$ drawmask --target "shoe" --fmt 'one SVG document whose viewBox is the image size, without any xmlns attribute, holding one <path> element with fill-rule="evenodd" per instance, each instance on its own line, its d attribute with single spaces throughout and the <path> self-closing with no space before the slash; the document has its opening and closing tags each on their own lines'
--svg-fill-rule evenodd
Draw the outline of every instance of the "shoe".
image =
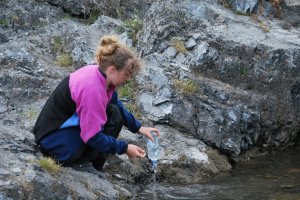
<svg viewBox="0 0 300 200">
<path fill-rule="evenodd" d="M 106 178 L 105 174 L 99 171 L 93 167 L 92 163 L 84 163 L 80 164 L 75 164 L 71 166 L 70 167 L 77 171 L 85 172 L 97 175 L 98 176 L 101 178 Z"/>
</svg>

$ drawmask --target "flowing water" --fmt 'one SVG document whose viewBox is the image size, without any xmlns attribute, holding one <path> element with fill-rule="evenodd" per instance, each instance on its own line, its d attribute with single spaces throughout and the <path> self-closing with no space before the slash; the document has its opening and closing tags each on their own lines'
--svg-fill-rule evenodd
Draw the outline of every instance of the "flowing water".
<svg viewBox="0 0 300 200">
<path fill-rule="evenodd" d="M 190 199 L 219 200 L 284 200 L 300 200 L 300 149 L 295 150 L 289 150 L 265 157 L 256 159 L 238 164 L 233 170 L 228 173 L 221 173 L 204 183 L 188 185 L 173 185 L 165 183 L 153 182 L 145 186 L 138 195 L 138 199 Z"/>
</svg>

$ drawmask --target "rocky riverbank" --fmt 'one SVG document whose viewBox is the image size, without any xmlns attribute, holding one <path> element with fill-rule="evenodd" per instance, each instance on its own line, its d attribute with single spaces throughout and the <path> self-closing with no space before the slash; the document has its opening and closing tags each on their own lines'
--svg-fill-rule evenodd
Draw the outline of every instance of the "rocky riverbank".
<svg viewBox="0 0 300 200">
<path fill-rule="evenodd" d="M 42 156 L 35 147 L 31 129 L 47 97 L 63 77 L 85 64 L 93 62 L 93 54 L 101 36 L 109 34 L 119 35 L 120 40 L 136 49 L 144 64 L 143 70 L 136 78 L 137 87 L 133 99 L 124 97 L 124 101 L 127 106 L 135 105 L 139 108 L 141 119 L 145 124 L 152 124 L 161 130 L 161 158 L 157 176 L 159 180 L 174 183 L 195 183 L 200 182 L 221 171 L 231 170 L 231 162 L 266 154 L 271 150 L 277 150 L 293 145 L 300 132 L 300 48 L 299 5 L 292 5 L 287 2 L 282 2 L 280 10 L 268 1 L 247 1 L 242 5 L 237 5 L 232 1 L 155 1 L 151 0 L 135 1 L 114 1 L 114 7 L 107 1 L 82 1 L 78 3 L 70 1 L 47 1 L 43 0 L 15 1 L 0 1 L 1 10 L 0 19 L 0 120 L 1 127 L 0 142 L 0 199 L 120 199 L 125 198 L 134 199 L 140 184 L 148 183 L 152 175 L 148 170 L 148 159 L 131 160 L 124 156 L 110 156 L 101 177 L 93 173 L 79 171 L 72 168 L 63 168 L 59 173 L 51 174 L 45 171 L 37 162 Z M 121 134 L 122 139 L 145 147 L 145 139 L 124 129 Z M 264 11 L 259 12 L 263 5 Z"/>
</svg>

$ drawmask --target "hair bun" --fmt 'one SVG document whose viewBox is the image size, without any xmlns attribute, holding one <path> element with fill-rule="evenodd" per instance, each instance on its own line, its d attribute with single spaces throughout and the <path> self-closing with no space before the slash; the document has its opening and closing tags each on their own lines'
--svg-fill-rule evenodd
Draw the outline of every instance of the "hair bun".
<svg viewBox="0 0 300 200">
<path fill-rule="evenodd" d="M 115 36 L 104 36 L 101 40 L 101 46 L 106 46 L 107 45 L 114 44 L 118 43 L 118 38 Z"/>
<path fill-rule="evenodd" d="M 105 37 L 101 38 L 100 47 L 101 45 L 100 49 L 100 53 L 104 56 L 109 55 L 111 55 L 116 47 L 117 47 L 118 39 L 116 36 L 103 36 Z"/>
</svg>

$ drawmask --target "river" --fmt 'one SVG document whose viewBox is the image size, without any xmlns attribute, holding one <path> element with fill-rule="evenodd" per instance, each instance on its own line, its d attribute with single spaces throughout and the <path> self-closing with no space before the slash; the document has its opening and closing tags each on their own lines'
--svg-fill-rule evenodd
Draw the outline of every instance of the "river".
<svg viewBox="0 0 300 200">
<path fill-rule="evenodd" d="M 227 173 L 220 173 L 209 180 L 203 183 L 188 185 L 173 185 L 166 183 L 151 183 L 142 188 L 138 195 L 137 199 L 193 199 L 216 200 L 296 200 L 300 200 L 300 148 L 297 149 L 287 150 L 268 156 L 255 159 L 237 164 L 234 169 Z"/>
</svg>

